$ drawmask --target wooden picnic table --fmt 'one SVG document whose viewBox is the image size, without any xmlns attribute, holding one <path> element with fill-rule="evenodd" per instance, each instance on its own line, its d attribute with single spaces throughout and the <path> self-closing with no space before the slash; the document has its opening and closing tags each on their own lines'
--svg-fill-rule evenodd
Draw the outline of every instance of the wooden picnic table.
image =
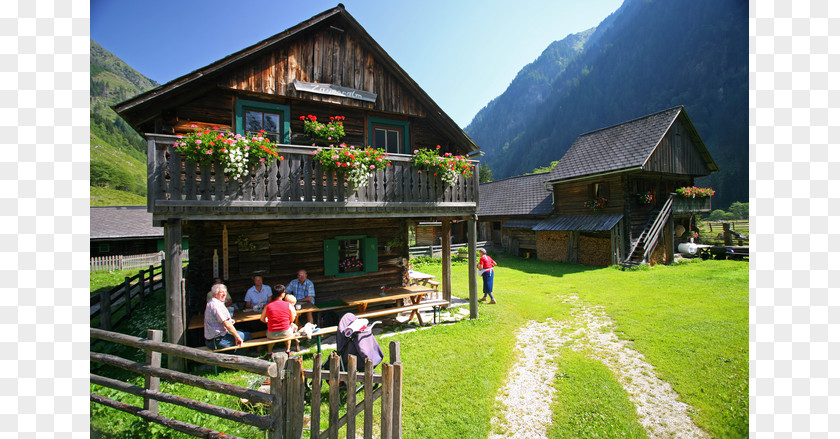
<svg viewBox="0 0 840 439">
<path fill-rule="evenodd" d="M 415 285 L 406 287 L 394 287 L 386 289 L 384 294 L 380 291 L 354 294 L 339 298 L 349 306 L 356 306 L 360 315 L 367 310 L 368 305 L 377 303 L 401 300 L 407 298 L 411 300 L 412 305 L 418 305 L 424 295 L 434 291 L 433 289 L 424 286 Z M 416 315 L 422 325 L 418 309 L 411 309 L 409 320 Z M 395 309 L 401 308 L 398 304 Z"/>
<path fill-rule="evenodd" d="M 434 279 L 436 277 L 433 275 L 424 273 L 414 270 L 409 270 L 409 278 L 412 284 L 423 283 L 426 281 Z"/>
<path fill-rule="evenodd" d="M 316 304 L 308 302 L 299 302 L 301 308 L 296 310 L 296 317 L 294 323 L 297 325 L 301 315 L 311 313 L 336 309 L 344 308 L 344 306 L 328 306 L 320 307 Z M 252 321 L 259 321 L 262 311 L 255 311 L 252 309 L 237 310 L 231 315 L 236 323 Z M 189 322 L 188 329 L 196 329 L 204 327 L 204 313 L 203 312 L 193 316 Z"/>
</svg>

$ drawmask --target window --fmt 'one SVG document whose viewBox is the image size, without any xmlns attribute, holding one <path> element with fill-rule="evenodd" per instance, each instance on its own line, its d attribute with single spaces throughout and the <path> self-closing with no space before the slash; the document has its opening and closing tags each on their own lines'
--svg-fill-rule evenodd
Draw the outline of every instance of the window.
<svg viewBox="0 0 840 439">
<path fill-rule="evenodd" d="M 377 238 L 364 235 L 356 235 L 352 236 L 340 236 L 324 241 L 324 260 L 325 268 L 323 273 L 327 276 L 334 276 L 339 277 L 359 275 L 378 271 L 378 245 Z"/>
<path fill-rule="evenodd" d="M 592 198 L 605 198 L 609 199 L 609 185 L 606 183 L 600 182 L 602 183 L 594 183 L 592 186 Z"/>
<path fill-rule="evenodd" d="M 368 131 L 369 143 L 375 148 L 382 148 L 388 153 L 408 154 L 409 150 L 409 123 L 405 121 L 399 121 L 377 118 L 369 118 Z"/>
<path fill-rule="evenodd" d="M 108 243 L 99 243 L 98 248 L 99 252 L 102 253 L 109 253 L 110 251 L 110 244 Z"/>
<path fill-rule="evenodd" d="M 236 133 L 244 135 L 258 133 L 265 130 L 265 136 L 278 143 L 290 143 L 290 113 L 289 106 L 273 104 L 255 101 L 243 100 L 236 100 Z"/>
</svg>

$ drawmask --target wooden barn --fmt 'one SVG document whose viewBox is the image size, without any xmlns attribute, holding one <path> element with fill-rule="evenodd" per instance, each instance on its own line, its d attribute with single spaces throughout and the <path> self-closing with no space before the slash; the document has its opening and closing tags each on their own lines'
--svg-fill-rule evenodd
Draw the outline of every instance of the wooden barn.
<svg viewBox="0 0 840 439">
<path fill-rule="evenodd" d="M 675 223 L 688 229 L 692 214 L 711 211 L 711 198 L 687 199 L 671 196 L 677 188 L 694 185 L 694 179 L 719 170 L 683 107 L 679 106 L 616 125 L 580 135 L 545 180 L 554 187 L 554 214 L 533 227 L 537 237 L 537 250 L 541 259 L 575 262 L 591 265 L 654 263 L 668 263 L 672 261 L 675 245 L 674 237 Z M 602 209 L 591 207 L 596 200 L 607 200 Z"/>
<path fill-rule="evenodd" d="M 148 208 L 156 224 L 164 225 L 167 256 L 168 326 L 171 342 L 184 343 L 185 319 L 204 308 L 205 296 L 216 274 L 223 278 L 235 300 L 241 301 L 255 274 L 263 275 L 266 285 L 291 282 L 298 269 L 306 269 L 316 288 L 316 302 L 327 302 L 349 293 L 407 284 L 408 228 L 424 220 L 449 224 L 457 218 L 468 222 L 470 245 L 475 248 L 475 216 L 478 199 L 478 172 L 468 178 L 461 175 L 451 187 L 410 167 L 410 152 L 417 148 L 441 146 L 441 151 L 467 156 L 479 148 L 363 29 L 341 4 L 276 35 L 113 107 L 148 143 Z M 227 177 L 216 164 L 196 166 L 173 152 L 176 135 L 189 132 L 193 125 L 241 133 L 262 129 L 279 144 L 281 160 L 269 160 L 238 180 Z M 386 149 L 392 166 L 376 172 L 364 187 L 354 190 L 346 186 L 342 174 L 324 169 L 311 159 L 315 149 L 304 130 L 304 115 L 314 115 L 321 119 L 344 115 L 345 143 Z M 179 248 L 182 234 L 190 235 L 190 260 L 183 298 L 178 292 L 181 284 Z M 448 257 L 441 285 L 444 298 L 451 297 Z M 363 264 L 349 270 L 340 263 L 351 257 Z M 471 278 L 474 286 L 477 271 L 471 266 Z"/>
<path fill-rule="evenodd" d="M 535 174 L 508 178 L 480 185 L 479 219 L 478 232 L 480 241 L 484 241 L 495 248 L 500 248 L 518 256 L 538 258 L 537 237 L 533 227 L 553 212 L 553 195 L 550 185 L 546 185 L 546 174 Z"/>
</svg>

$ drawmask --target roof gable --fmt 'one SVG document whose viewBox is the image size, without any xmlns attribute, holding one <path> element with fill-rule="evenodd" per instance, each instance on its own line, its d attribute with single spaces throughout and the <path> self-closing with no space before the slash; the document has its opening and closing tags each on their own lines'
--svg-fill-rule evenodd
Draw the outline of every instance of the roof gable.
<svg viewBox="0 0 840 439">
<path fill-rule="evenodd" d="M 180 105 L 211 89 L 216 87 L 366 108 L 373 110 L 428 118 L 429 123 L 470 152 L 479 148 L 457 125 L 382 48 L 340 4 L 295 26 L 206 66 L 118 104 L 112 107 L 136 129 L 143 123 L 150 120 L 165 106 Z M 295 90 L 294 80 L 328 84 L 387 95 L 388 99 L 380 98 L 374 103 L 340 97 L 321 95 Z"/>
<path fill-rule="evenodd" d="M 616 125 L 597 130 L 580 135 L 549 175 L 551 181 L 564 180 L 586 176 L 640 169 L 644 168 L 676 121 L 679 120 L 688 133 L 707 170 L 718 171 L 717 167 L 681 105 Z"/>
</svg>

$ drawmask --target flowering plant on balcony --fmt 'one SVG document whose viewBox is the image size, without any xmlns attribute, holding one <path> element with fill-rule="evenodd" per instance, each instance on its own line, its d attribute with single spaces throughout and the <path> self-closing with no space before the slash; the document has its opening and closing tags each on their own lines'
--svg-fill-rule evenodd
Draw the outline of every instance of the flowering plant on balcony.
<svg viewBox="0 0 840 439">
<path fill-rule="evenodd" d="M 648 205 L 652 203 L 653 201 L 653 196 L 651 192 L 647 191 L 648 192 L 641 193 L 637 193 L 636 195 L 638 204 L 643 205 Z"/>
<path fill-rule="evenodd" d="M 363 268 L 363 264 L 360 260 L 355 257 L 349 257 L 339 262 L 339 267 L 341 272 L 348 272 L 361 270 Z"/>
<path fill-rule="evenodd" d="M 686 198 L 702 198 L 714 196 L 715 192 L 712 188 L 702 188 L 691 186 L 693 187 L 684 187 L 676 189 L 676 193 L 680 196 Z"/>
<path fill-rule="evenodd" d="M 344 173 L 345 177 L 352 188 L 356 188 L 364 186 L 375 171 L 391 165 L 384 150 L 370 147 L 360 148 L 350 145 L 340 144 L 339 147 L 325 148 L 317 148 L 313 153 L 313 159 L 319 163 L 323 169 Z"/>
<path fill-rule="evenodd" d="M 466 157 L 446 152 L 443 156 L 439 155 L 440 151 L 440 145 L 436 145 L 435 150 L 424 148 L 415 150 L 410 163 L 414 167 L 421 173 L 425 171 L 441 178 L 444 183 L 451 186 L 457 181 L 458 174 L 468 178 L 473 176 L 473 169 L 469 161 Z"/>
<path fill-rule="evenodd" d="M 603 197 L 597 197 L 592 200 L 584 202 L 584 207 L 589 208 L 596 212 L 597 212 L 609 206 L 610 200 Z"/>
<path fill-rule="evenodd" d="M 175 150 L 187 160 L 201 164 L 208 164 L 214 161 L 222 164 L 225 174 L 234 179 L 248 175 L 248 166 L 275 159 L 284 160 L 279 154 L 279 150 L 271 140 L 262 136 L 264 132 L 245 136 L 228 132 L 220 132 L 216 126 L 212 130 L 202 129 L 193 124 L 194 132 L 184 135 L 177 135 L 178 139 L 174 145 Z"/>
<path fill-rule="evenodd" d="M 305 116 L 300 116 L 300 120 L 304 121 L 304 133 L 308 134 L 314 141 L 320 142 L 326 144 L 337 144 L 345 134 L 343 124 L 344 116 L 331 116 L 328 123 L 319 122 L 316 116 L 310 114 Z"/>
</svg>

